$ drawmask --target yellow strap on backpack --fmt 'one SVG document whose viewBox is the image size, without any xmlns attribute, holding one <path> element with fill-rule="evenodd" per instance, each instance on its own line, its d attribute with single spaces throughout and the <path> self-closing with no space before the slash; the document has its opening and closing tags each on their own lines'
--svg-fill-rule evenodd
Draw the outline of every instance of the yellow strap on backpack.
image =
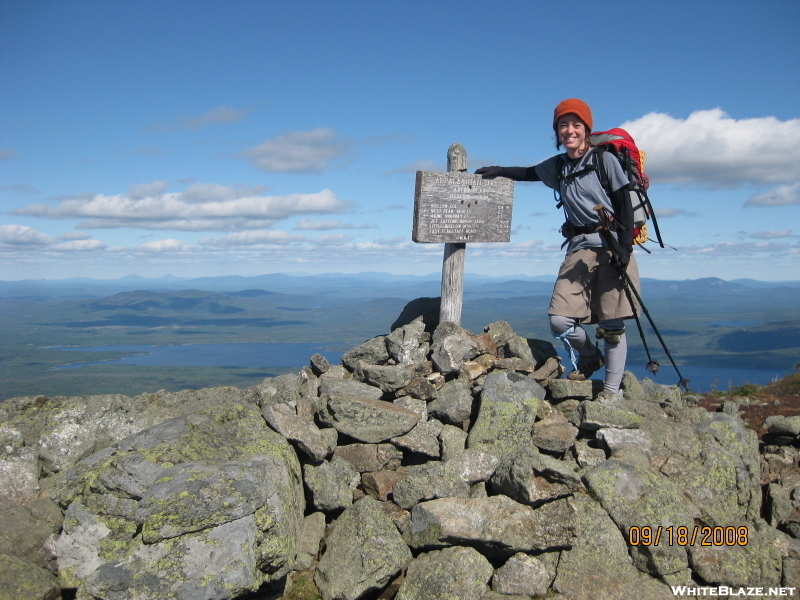
<svg viewBox="0 0 800 600">
<path fill-rule="evenodd" d="M 639 232 L 636 236 L 632 241 L 633 244 L 642 245 L 648 241 L 648 233 L 647 224 L 643 223 L 639 228 Z"/>
</svg>

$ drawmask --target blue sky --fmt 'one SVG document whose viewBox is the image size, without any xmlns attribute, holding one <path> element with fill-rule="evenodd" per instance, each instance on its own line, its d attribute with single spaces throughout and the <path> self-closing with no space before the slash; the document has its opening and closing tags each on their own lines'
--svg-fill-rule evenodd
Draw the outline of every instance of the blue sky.
<svg viewBox="0 0 800 600">
<path fill-rule="evenodd" d="M 422 275 L 441 269 L 442 245 L 411 243 L 415 170 L 445 170 L 446 149 L 457 140 L 467 148 L 471 169 L 490 164 L 531 166 L 553 154 L 552 109 L 563 98 L 580 97 L 592 105 L 596 130 L 625 125 L 646 153 L 652 198 L 666 242 L 677 248 L 638 254 L 642 275 L 661 279 L 720 278 L 798 279 L 800 259 L 800 3 L 795 1 L 502 2 L 378 2 L 42 1 L 4 0 L 0 10 L 0 279 L 242 274 L 382 271 Z M 516 184 L 511 243 L 468 245 L 466 271 L 488 274 L 554 275 L 563 256 L 558 228 L 563 220 L 548 189 L 536 182 Z"/>
</svg>

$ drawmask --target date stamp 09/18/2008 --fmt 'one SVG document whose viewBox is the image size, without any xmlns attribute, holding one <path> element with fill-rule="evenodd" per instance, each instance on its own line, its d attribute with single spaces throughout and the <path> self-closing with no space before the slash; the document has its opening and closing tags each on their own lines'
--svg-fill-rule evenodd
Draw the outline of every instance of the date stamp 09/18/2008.
<svg viewBox="0 0 800 600">
<path fill-rule="evenodd" d="M 747 546 L 749 531 L 747 526 L 733 527 L 701 527 L 696 525 L 691 529 L 684 526 L 675 527 L 671 526 L 665 527 L 661 526 L 655 527 L 645 526 L 641 527 L 635 526 L 629 528 L 628 535 L 628 544 L 632 546 L 642 545 L 647 546 L 658 546 L 662 544 L 670 546 L 678 545 L 683 546 Z"/>
</svg>

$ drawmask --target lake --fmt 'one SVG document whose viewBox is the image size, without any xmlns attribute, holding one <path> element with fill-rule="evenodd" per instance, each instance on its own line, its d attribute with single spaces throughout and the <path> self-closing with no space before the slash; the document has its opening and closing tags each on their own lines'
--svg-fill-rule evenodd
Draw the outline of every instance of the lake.
<svg viewBox="0 0 800 600">
<path fill-rule="evenodd" d="M 144 366 L 200 366 L 254 368 L 301 368 L 309 363 L 309 359 L 315 352 L 325 356 L 332 365 L 340 361 L 342 354 L 350 348 L 348 344 L 302 343 L 230 343 L 226 344 L 197 344 L 157 346 L 151 345 L 131 345 L 76 347 L 53 347 L 49 348 L 70 352 L 93 351 L 115 351 L 136 352 L 137 354 L 113 360 L 88 362 L 77 361 L 52 368 L 57 369 L 74 369 L 90 365 L 117 364 Z M 682 375 L 690 380 L 689 388 L 695 392 L 705 392 L 714 389 L 723 390 L 746 383 L 764 385 L 787 374 L 784 370 L 726 368 L 678 365 Z M 659 373 L 655 376 L 644 368 L 644 364 L 629 363 L 626 367 L 640 379 L 647 377 L 658 383 L 672 385 L 677 384 L 678 378 L 672 365 L 666 360 L 661 362 Z M 563 364 L 571 369 L 565 349 L 558 348 Z M 603 379 L 604 369 L 600 369 L 592 378 Z"/>
<path fill-rule="evenodd" d="M 320 354 L 333 364 L 339 363 L 343 353 L 350 348 L 350 344 L 296 343 L 231 343 L 227 344 L 196 344 L 155 346 L 157 345 L 114 345 L 79 347 L 52 347 L 48 348 L 70 352 L 93 351 L 113 351 L 136 352 L 136 354 L 113 360 L 86 362 L 79 361 L 55 367 L 53 369 L 73 369 L 91 365 L 121 364 L 143 366 L 190 366 L 256 368 L 295 368 L 299 369 L 308 364 L 311 356 L 316 353 Z"/>
</svg>

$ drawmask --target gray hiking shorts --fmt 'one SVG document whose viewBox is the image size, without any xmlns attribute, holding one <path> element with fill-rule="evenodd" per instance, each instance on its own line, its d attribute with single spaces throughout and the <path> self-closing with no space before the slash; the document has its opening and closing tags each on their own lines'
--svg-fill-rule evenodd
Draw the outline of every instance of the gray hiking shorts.
<svg viewBox="0 0 800 600">
<path fill-rule="evenodd" d="M 607 320 L 633 318 L 634 314 L 623 287 L 622 280 L 611 260 L 611 253 L 606 248 L 583 248 L 567 255 L 561 266 L 550 303 L 549 314 L 575 318 L 584 323 L 592 324 Z M 640 287 L 638 268 L 634 256 L 631 257 L 627 270 L 628 276 L 638 293 Z M 639 307 L 636 297 L 631 293 L 637 312 Z"/>
</svg>

